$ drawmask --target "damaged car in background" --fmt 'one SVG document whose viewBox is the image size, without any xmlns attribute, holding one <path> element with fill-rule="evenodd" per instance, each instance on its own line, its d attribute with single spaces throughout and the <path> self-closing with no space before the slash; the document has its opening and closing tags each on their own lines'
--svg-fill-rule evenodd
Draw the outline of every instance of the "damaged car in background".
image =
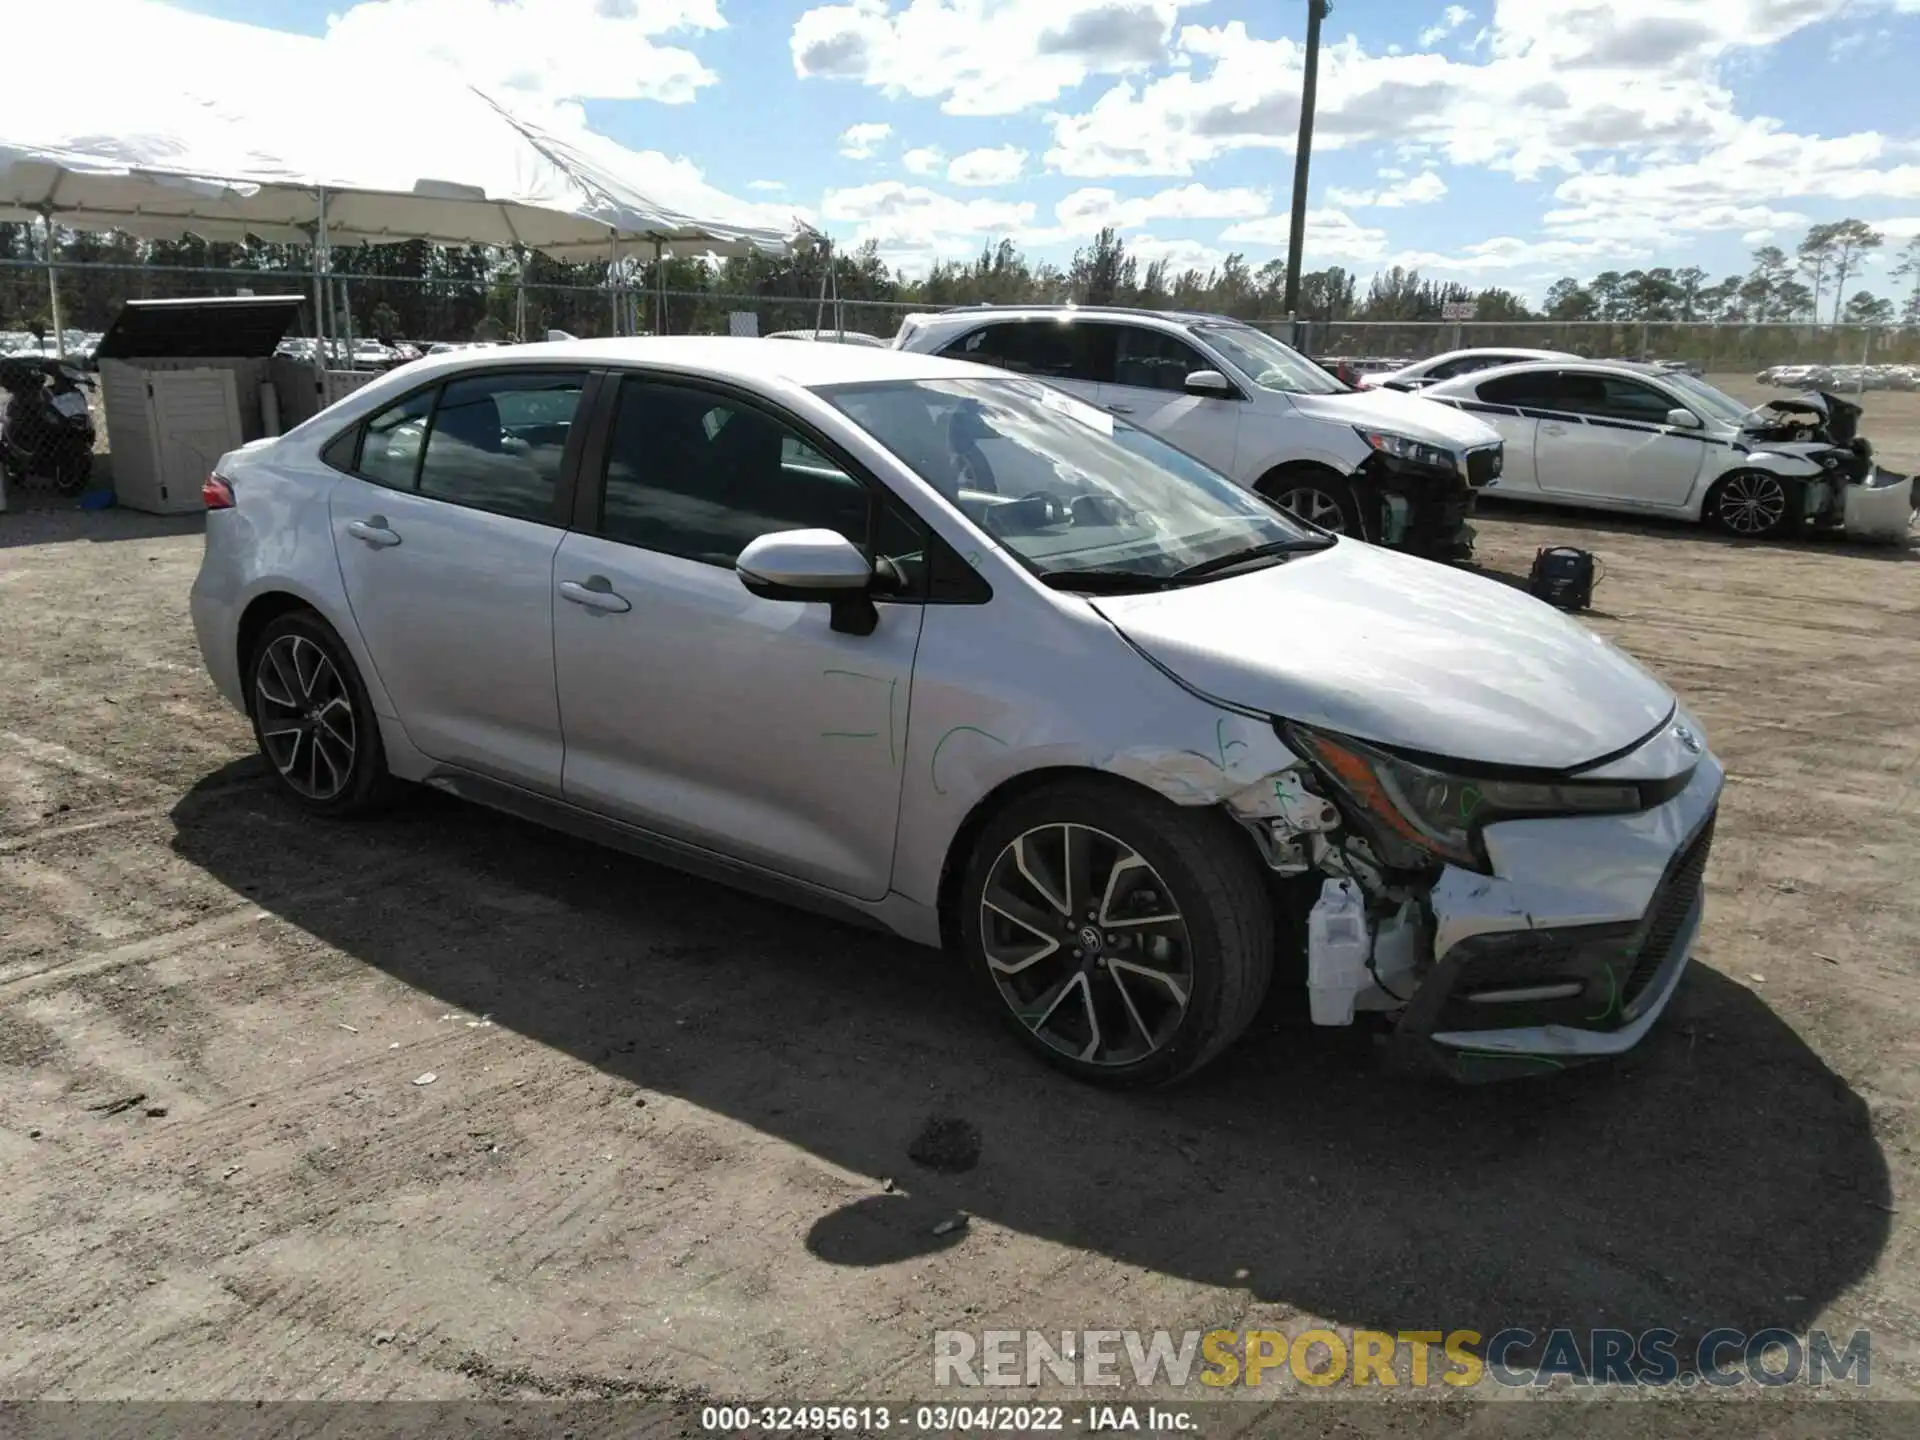
<svg viewBox="0 0 1920 1440">
<path fill-rule="evenodd" d="M 1688 373 L 1627 362 L 1521 363 L 1440 383 L 1421 392 L 1427 399 L 1456 406 L 1499 429 L 1507 444 L 1505 470 L 1488 496 L 1698 519 L 1743 539 L 1780 538 L 1808 531 L 1840 532 L 1855 540 L 1903 544 L 1909 536 L 1914 499 L 1912 478 L 1877 465 L 1870 442 L 1858 434 L 1861 406 L 1819 391 L 1749 406 Z"/>
<path fill-rule="evenodd" d="M 896 349 L 946 355 L 1032 376 L 1125 418 L 1318 527 L 1442 561 L 1467 561 L 1472 555 L 1474 497 L 1502 473 L 1502 439 L 1493 429 L 1455 411 L 1394 390 L 1356 387 L 1260 329 L 1225 316 L 1128 308 L 1066 305 L 973 308 L 907 316 L 893 342 Z"/>
<path fill-rule="evenodd" d="M 270 781 L 295 808 L 327 819 L 373 810 L 403 782 L 422 783 L 715 879 L 945 948 L 972 971 L 984 1000 L 1038 1056 L 1094 1083 L 1166 1083 L 1194 1073 L 1242 1036 L 1274 983 L 1304 985 L 1318 1026 L 1384 1025 L 1403 1063 L 1466 1078 L 1534 1073 L 1629 1050 L 1653 1027 L 1680 983 L 1698 927 L 1722 771 L 1699 724 L 1658 680 L 1593 632 L 1514 588 L 1316 529 L 1127 421 L 1039 382 L 951 359 L 855 347 L 687 337 L 524 346 L 430 357 L 374 382 L 289 433 L 224 456 L 207 482 L 206 550 L 190 603 L 201 652 L 217 688 L 252 720 Z M 790 984 L 828 979 L 796 956 Z"/>
</svg>

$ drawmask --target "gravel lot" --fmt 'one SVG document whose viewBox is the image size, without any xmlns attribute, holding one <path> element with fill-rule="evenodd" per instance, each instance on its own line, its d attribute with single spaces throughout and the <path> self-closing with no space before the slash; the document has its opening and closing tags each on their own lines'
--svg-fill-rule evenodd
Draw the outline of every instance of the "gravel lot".
<svg viewBox="0 0 1920 1440">
<path fill-rule="evenodd" d="M 1690 697 L 1730 770 L 1698 960 L 1663 1025 L 1621 1066 L 1471 1091 L 1381 1078 L 1364 1035 L 1316 1032 L 1279 1004 L 1228 1061 L 1178 1093 L 1113 1097 L 1055 1078 L 1005 1040 L 942 957 L 787 911 L 428 794 L 372 824 L 300 824 L 268 791 L 245 729 L 201 674 L 184 607 L 200 546 L 194 521 L 34 508 L 0 517 L 0 1305 L 0 1396 L 326 1398 L 663 1395 L 899 1399 L 931 1392 L 931 1332 L 941 1328 L 1384 1327 L 1871 1328 L 1877 1394 L 1920 1396 L 1920 1284 L 1914 1272 L 1919 983 L 1920 568 L 1913 553 L 1730 544 L 1693 530 L 1504 512 L 1482 525 L 1482 558 L 1514 572 L 1544 543 L 1590 545 L 1609 566 L 1592 621 Z M 946 1117 L 978 1134 L 978 1164 L 941 1174 L 908 1158 L 917 1134 Z M 1870 395 L 1871 434 L 1920 462 L 1920 397 Z M 1650 1434 L 1692 1433 L 1692 1419 L 1669 1413 Z M 972 1224 L 933 1234 L 958 1209 Z"/>
</svg>

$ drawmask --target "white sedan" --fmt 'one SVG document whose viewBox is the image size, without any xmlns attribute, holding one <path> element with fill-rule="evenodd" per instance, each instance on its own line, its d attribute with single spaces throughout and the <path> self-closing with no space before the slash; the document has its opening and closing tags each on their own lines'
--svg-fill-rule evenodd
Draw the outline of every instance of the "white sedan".
<svg viewBox="0 0 1920 1440">
<path fill-rule="evenodd" d="M 1907 538 L 1912 508 L 1912 480 L 1875 466 L 1869 446 L 1855 434 L 1860 408 L 1830 395 L 1794 396 L 1753 408 L 1686 373 L 1623 361 L 1517 364 L 1448 381 L 1421 391 L 1426 399 L 1456 406 L 1497 428 L 1507 443 L 1504 473 L 1486 495 L 1703 520 L 1747 539 L 1787 535 L 1810 523 L 1845 529 L 1850 537 L 1900 542 Z"/>
<path fill-rule="evenodd" d="M 1493 368 L 1530 361 L 1572 361 L 1580 358 L 1570 353 L 1551 350 L 1502 347 L 1462 349 L 1427 358 L 1395 370 L 1360 375 L 1360 388 L 1387 388 L 1411 391 Z"/>
</svg>

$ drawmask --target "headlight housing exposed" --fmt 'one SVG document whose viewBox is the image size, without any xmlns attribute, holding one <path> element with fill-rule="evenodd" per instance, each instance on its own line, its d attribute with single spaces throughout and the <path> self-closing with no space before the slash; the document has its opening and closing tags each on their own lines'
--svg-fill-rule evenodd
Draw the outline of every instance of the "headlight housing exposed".
<svg viewBox="0 0 1920 1440">
<path fill-rule="evenodd" d="M 1398 434 L 1356 426 L 1356 431 L 1371 449 L 1383 455 L 1422 467 L 1457 472 L 1459 468 L 1458 458 L 1450 450 Z"/>
<path fill-rule="evenodd" d="M 1284 736 L 1367 822 L 1368 838 L 1382 861 L 1395 869 L 1429 869 L 1437 860 L 1484 873 L 1492 873 L 1480 836 L 1486 825 L 1505 820 L 1580 815 L 1633 813 L 1646 808 L 1646 798 L 1637 784 L 1499 778 L 1441 771 L 1352 739 L 1285 724 Z"/>
</svg>

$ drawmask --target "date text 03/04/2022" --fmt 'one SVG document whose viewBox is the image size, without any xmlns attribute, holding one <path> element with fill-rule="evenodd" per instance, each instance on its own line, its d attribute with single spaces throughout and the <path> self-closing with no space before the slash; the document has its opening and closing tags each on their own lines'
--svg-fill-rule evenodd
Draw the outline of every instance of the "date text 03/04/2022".
<svg viewBox="0 0 1920 1440">
<path fill-rule="evenodd" d="M 1072 1431 L 1101 1432 L 1192 1433 L 1199 1427 L 1191 1411 L 1183 1407 L 1142 1404 L 1010 1405 L 937 1403 L 914 1405 L 722 1405 L 702 1407 L 701 1429 L 716 1433 L 881 1433 L 896 1430 L 917 1434 L 1025 1434 Z"/>
</svg>

